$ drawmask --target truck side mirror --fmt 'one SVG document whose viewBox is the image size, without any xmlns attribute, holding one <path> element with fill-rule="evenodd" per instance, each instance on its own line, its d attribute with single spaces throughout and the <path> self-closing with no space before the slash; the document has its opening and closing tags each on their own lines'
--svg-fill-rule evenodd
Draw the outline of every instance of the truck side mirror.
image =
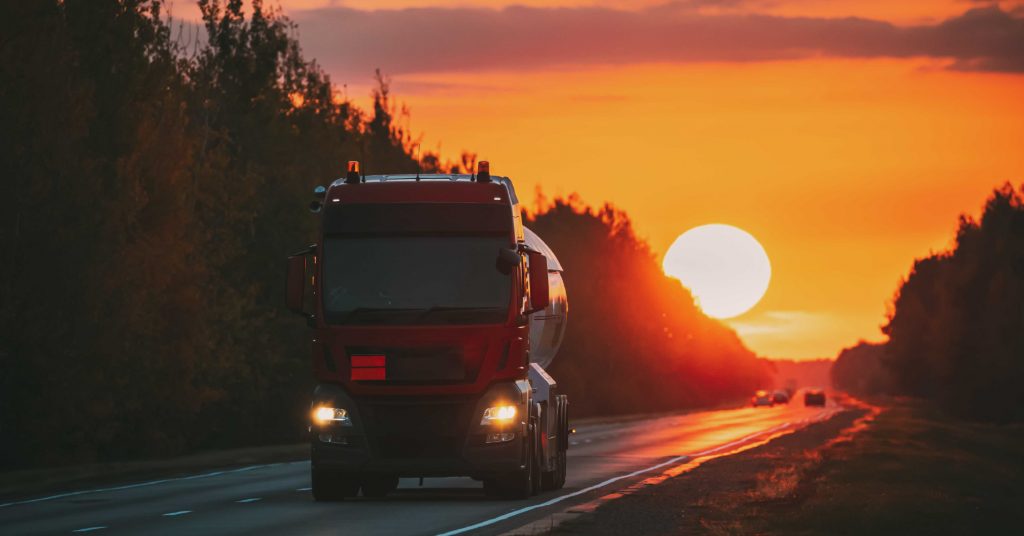
<svg viewBox="0 0 1024 536">
<path fill-rule="evenodd" d="M 287 289 L 286 298 L 286 304 L 289 310 L 299 314 L 305 314 L 304 309 L 305 284 L 306 266 L 307 256 L 304 254 L 297 254 L 288 257 Z"/>
<path fill-rule="evenodd" d="M 496 263 L 496 267 L 500 273 L 507 275 L 511 274 L 512 270 L 521 263 L 521 258 L 519 254 L 515 249 L 499 248 Z"/>
<path fill-rule="evenodd" d="M 547 259 L 541 252 L 535 251 L 528 251 L 529 265 L 530 300 L 532 310 L 537 311 L 547 308 L 550 303 Z"/>
<path fill-rule="evenodd" d="M 306 292 L 306 286 L 307 264 L 311 255 L 316 254 L 318 247 L 314 242 L 302 250 L 294 253 L 287 258 L 286 305 L 291 311 L 306 317 L 311 326 L 314 320 L 314 315 L 306 312 L 304 307 Z"/>
</svg>

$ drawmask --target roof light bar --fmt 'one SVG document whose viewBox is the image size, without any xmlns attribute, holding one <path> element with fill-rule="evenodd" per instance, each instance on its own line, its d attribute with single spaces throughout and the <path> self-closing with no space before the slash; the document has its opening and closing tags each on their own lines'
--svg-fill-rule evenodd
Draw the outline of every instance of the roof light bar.
<svg viewBox="0 0 1024 536">
<path fill-rule="evenodd" d="M 489 161 L 480 161 L 478 165 L 478 170 L 476 178 L 476 182 L 482 182 L 484 183 L 491 182 L 490 178 Z"/>
<path fill-rule="evenodd" d="M 359 168 L 359 161 L 348 161 L 347 166 L 347 171 L 345 180 L 346 184 L 357 184 L 361 182 Z"/>
</svg>

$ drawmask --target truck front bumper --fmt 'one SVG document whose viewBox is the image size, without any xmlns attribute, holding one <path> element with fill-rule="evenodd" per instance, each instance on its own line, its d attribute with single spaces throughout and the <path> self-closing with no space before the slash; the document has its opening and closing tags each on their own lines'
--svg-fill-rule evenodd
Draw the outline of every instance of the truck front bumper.
<svg viewBox="0 0 1024 536">
<path fill-rule="evenodd" d="M 337 385 L 320 385 L 314 394 L 313 406 L 341 407 L 347 409 L 351 423 L 330 423 L 326 426 L 310 425 L 311 459 L 314 467 L 357 474 L 384 474 L 408 477 L 469 476 L 480 480 L 508 474 L 525 466 L 529 391 L 526 382 L 496 384 L 480 397 L 398 397 L 354 399 Z M 492 405 L 510 403 L 518 406 L 517 417 L 514 422 L 499 427 L 480 424 L 484 409 Z M 508 440 L 487 442 L 488 434 L 505 433 Z"/>
</svg>

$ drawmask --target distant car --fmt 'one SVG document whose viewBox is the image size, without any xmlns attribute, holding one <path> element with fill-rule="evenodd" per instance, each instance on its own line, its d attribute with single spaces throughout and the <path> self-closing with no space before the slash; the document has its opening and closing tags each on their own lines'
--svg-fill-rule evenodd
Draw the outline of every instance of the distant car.
<svg viewBox="0 0 1024 536">
<path fill-rule="evenodd" d="M 804 402 L 805 406 L 825 406 L 826 402 L 826 396 L 823 390 L 817 389 L 811 389 L 804 392 Z"/>
<path fill-rule="evenodd" d="M 786 391 L 782 390 L 776 390 L 772 395 L 772 404 L 788 404 L 790 400 L 790 396 Z"/>
<path fill-rule="evenodd" d="M 765 391 L 759 389 L 751 399 L 751 405 L 754 407 L 769 407 L 773 405 L 772 398 L 770 394 Z"/>
</svg>

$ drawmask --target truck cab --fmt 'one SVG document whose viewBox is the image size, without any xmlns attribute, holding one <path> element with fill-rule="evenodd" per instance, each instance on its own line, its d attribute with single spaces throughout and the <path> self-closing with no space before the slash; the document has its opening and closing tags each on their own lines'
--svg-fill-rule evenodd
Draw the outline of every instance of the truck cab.
<svg viewBox="0 0 1024 536">
<path fill-rule="evenodd" d="M 492 177 L 484 161 L 478 174 L 361 176 L 354 162 L 345 177 L 318 191 L 313 207 L 321 223 L 316 243 L 288 258 L 288 308 L 305 316 L 311 328 L 311 365 L 317 381 L 310 414 L 311 476 L 315 500 L 338 500 L 357 496 L 383 496 L 396 488 L 400 477 L 469 476 L 482 481 L 488 494 L 525 498 L 544 488 L 553 489 L 564 485 L 568 427 L 568 401 L 542 367 L 555 353 L 564 331 L 567 306 L 560 265 L 547 245 L 523 227 L 518 199 L 508 177 Z"/>
</svg>

